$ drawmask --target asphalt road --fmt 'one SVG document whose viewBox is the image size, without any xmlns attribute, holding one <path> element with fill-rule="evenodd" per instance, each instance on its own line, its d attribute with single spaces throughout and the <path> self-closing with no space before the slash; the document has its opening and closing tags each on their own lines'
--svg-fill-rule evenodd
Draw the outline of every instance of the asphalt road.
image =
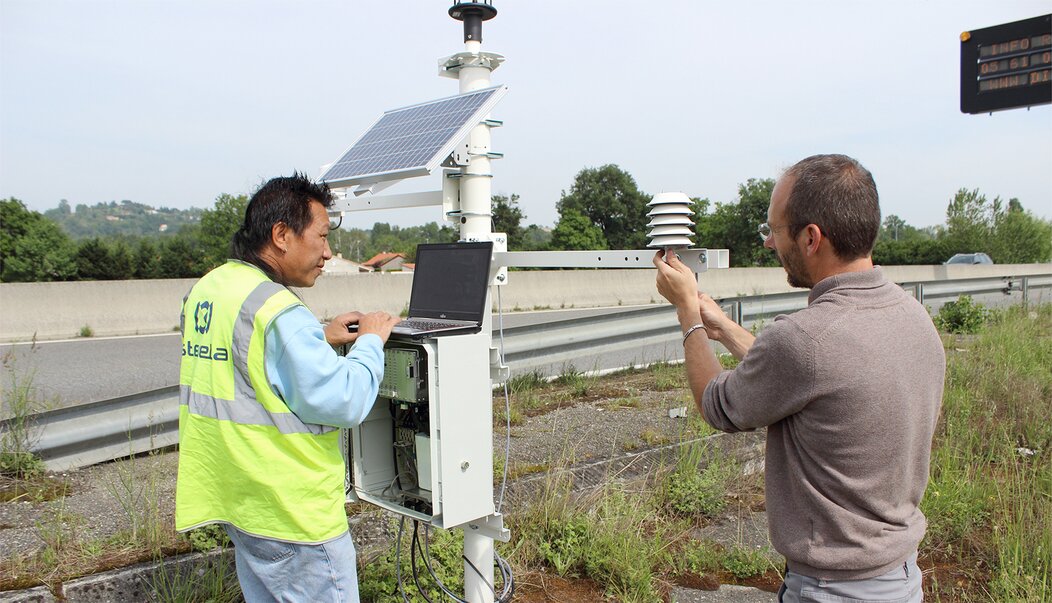
<svg viewBox="0 0 1052 603">
<path fill-rule="evenodd" d="M 0 372 L 0 384 L 5 397 L 15 384 L 32 383 L 38 398 L 49 408 L 61 408 L 153 390 L 178 384 L 179 336 L 176 332 L 156 335 L 127 337 L 93 338 L 0 345 L 0 358 L 4 362 Z M 674 360 L 682 358 L 682 351 L 672 337 L 669 342 L 618 354 L 598 355 L 583 355 L 575 361 L 575 368 L 588 371 L 618 368 L 642 361 Z M 508 313 L 502 318 L 505 327 L 556 321 L 624 311 L 629 307 L 600 308 Z M 1019 291 L 1006 296 L 1000 292 L 975 296 L 976 301 L 990 307 L 1003 307 L 1021 302 Z M 925 300 L 934 313 L 947 299 Z M 500 321 L 494 315 L 493 326 L 495 331 Z M 7 418 L 6 404 L 0 418 Z"/>
<path fill-rule="evenodd" d="M 5 397 L 14 384 L 31 383 L 40 399 L 50 408 L 61 408 L 143 392 L 178 384 L 180 337 L 176 332 L 146 336 L 90 338 L 0 345 L 0 358 L 3 362 L 0 378 Z M 503 316 L 504 327 L 509 327 L 624 311 L 626 307 L 573 309 L 551 311 L 510 313 Z M 583 358 L 579 367 L 611 368 L 631 363 L 630 358 Z M 493 324 L 495 330 L 499 319 L 494 315 Z M 6 410 L 0 417 L 6 418 Z"/>
</svg>

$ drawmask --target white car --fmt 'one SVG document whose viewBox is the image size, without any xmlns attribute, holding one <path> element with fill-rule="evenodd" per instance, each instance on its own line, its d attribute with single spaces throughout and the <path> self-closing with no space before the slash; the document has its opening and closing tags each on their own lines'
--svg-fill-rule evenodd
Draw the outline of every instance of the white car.
<svg viewBox="0 0 1052 603">
<path fill-rule="evenodd" d="M 959 253 L 954 255 L 948 260 L 943 263 L 947 265 L 954 264 L 974 265 L 983 264 L 995 264 L 987 254 L 979 252 L 980 253 Z"/>
</svg>

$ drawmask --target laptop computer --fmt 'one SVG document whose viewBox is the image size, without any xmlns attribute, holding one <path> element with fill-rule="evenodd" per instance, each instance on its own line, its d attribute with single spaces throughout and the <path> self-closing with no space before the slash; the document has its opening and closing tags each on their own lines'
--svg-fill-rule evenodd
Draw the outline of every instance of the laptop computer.
<svg viewBox="0 0 1052 603">
<path fill-rule="evenodd" d="M 393 334 L 416 338 L 480 332 L 485 311 L 492 254 L 492 242 L 459 242 L 444 244 L 419 244 L 417 250 L 408 316 L 391 330 Z M 357 325 L 351 325 L 354 331 Z"/>
</svg>

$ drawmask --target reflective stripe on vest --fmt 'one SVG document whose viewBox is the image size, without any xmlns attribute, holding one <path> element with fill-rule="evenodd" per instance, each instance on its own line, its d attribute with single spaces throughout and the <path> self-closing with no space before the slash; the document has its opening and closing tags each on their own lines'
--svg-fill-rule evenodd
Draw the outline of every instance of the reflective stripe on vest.
<svg viewBox="0 0 1052 603">
<path fill-rule="evenodd" d="M 253 425 L 274 426 L 281 434 L 307 433 L 319 435 L 336 430 L 336 427 L 304 423 L 293 413 L 278 413 L 267 411 L 254 399 L 241 401 L 221 399 L 192 391 L 189 386 L 180 385 L 180 404 L 188 406 L 188 410 L 191 414 L 244 425 Z"/>
<path fill-rule="evenodd" d="M 250 383 L 248 363 L 249 345 L 254 329 L 255 315 L 268 299 L 286 289 L 282 285 L 269 281 L 261 283 L 247 296 L 240 309 L 234 325 L 232 358 L 235 368 L 233 375 L 237 398 L 242 401 L 223 399 L 192 391 L 189 385 L 180 385 L 180 404 L 187 405 L 190 413 L 214 419 L 231 421 L 242 425 L 266 425 L 275 427 L 282 434 L 307 433 L 318 435 L 339 429 L 331 426 L 304 423 L 292 412 L 270 412 L 260 404 Z"/>
</svg>

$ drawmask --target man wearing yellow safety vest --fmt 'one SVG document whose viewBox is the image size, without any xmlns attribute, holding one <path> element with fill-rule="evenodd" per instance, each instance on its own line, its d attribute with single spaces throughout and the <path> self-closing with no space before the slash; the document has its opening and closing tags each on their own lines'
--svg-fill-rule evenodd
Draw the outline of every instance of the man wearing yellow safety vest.
<svg viewBox="0 0 1052 603">
<path fill-rule="evenodd" d="M 384 371 L 383 345 L 398 319 L 383 312 L 342 314 L 323 326 L 288 287 L 312 287 L 332 254 L 327 239 L 330 228 L 327 209 L 334 201 L 327 187 L 296 174 L 267 181 L 250 199 L 243 222 L 232 241 L 232 260 L 206 274 L 184 299 L 181 319 L 183 336 L 180 381 L 180 449 L 176 501 L 176 529 L 184 531 L 212 523 L 222 524 L 233 541 L 239 582 L 248 603 L 267 601 L 341 602 L 358 600 L 356 558 L 344 508 L 345 465 L 338 428 L 358 425 L 371 410 Z M 345 358 L 331 346 L 355 343 Z M 349 324 L 359 324 L 356 334 L 348 332 Z"/>
</svg>

